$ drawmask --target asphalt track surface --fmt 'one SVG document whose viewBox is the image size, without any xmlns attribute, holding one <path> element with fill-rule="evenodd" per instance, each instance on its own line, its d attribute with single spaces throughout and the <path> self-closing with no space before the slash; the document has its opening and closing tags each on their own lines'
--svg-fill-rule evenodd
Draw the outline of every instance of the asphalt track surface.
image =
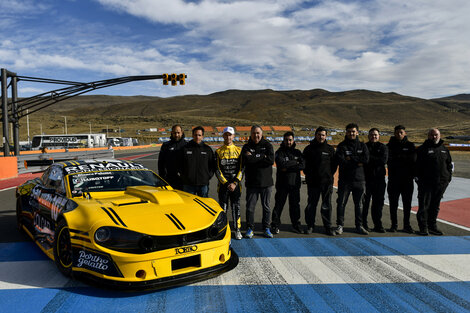
<svg viewBox="0 0 470 313">
<path fill-rule="evenodd" d="M 232 245 L 240 258 L 240 263 L 234 270 L 212 279 L 191 285 L 154 292 L 126 293 L 96 288 L 75 280 L 70 280 L 61 275 L 53 263 L 31 241 L 16 230 L 14 189 L 10 188 L 0 192 L 0 312 L 360 312 L 470 312 L 470 230 L 466 221 L 443 221 L 438 224 L 446 236 L 421 237 L 400 232 L 383 234 L 371 233 L 368 237 L 354 233 L 354 211 L 351 203 L 346 207 L 345 232 L 342 236 L 330 237 L 323 234 L 323 227 L 319 225 L 313 235 L 291 233 L 287 205 L 283 211 L 281 233 L 273 239 L 263 239 L 259 223 L 253 239 L 232 240 Z M 460 199 L 470 197 L 468 186 L 459 189 L 461 184 L 468 182 L 456 180 L 455 187 L 448 191 L 450 197 L 446 204 L 453 203 L 464 217 L 470 209 L 467 202 Z M 158 151 L 135 152 L 116 155 L 117 158 L 132 158 L 152 169 L 156 169 Z M 210 196 L 216 198 L 216 178 L 211 181 Z M 302 188 L 301 209 L 306 206 L 306 185 Z M 384 206 L 384 226 L 389 227 L 388 206 Z M 261 222 L 261 208 L 258 202 L 256 221 Z M 244 193 L 242 199 L 242 221 L 245 216 Z M 417 229 L 416 216 L 412 215 L 412 226 Z M 399 227 L 402 219 L 403 212 L 399 211 Z M 322 223 L 317 211 L 317 225 Z M 274 207 L 274 191 L 270 205 Z M 336 193 L 332 199 L 335 208 Z"/>
</svg>

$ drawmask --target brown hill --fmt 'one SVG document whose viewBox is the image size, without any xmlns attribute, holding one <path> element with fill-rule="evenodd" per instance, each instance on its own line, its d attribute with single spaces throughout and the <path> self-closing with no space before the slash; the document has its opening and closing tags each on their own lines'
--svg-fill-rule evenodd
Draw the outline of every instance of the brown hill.
<svg viewBox="0 0 470 313">
<path fill-rule="evenodd" d="M 227 125 L 250 125 L 254 123 L 265 125 L 287 125 L 299 127 L 309 127 L 321 125 L 336 128 L 343 128 L 348 122 L 357 122 L 362 129 L 374 127 L 386 130 L 392 129 L 394 125 L 403 124 L 419 133 L 432 126 L 437 126 L 447 132 L 455 134 L 468 133 L 470 128 L 470 101 L 466 99 L 458 99 L 448 98 L 429 100 L 395 94 L 364 90 L 356 90 L 340 92 L 331 92 L 320 89 L 308 90 L 276 91 L 267 89 L 250 91 L 238 90 L 229 90 L 208 95 L 191 95 L 165 98 L 141 96 L 130 97 L 110 96 L 80 96 L 54 105 L 31 116 L 31 120 L 39 119 L 44 123 L 42 131 L 51 133 L 63 131 L 64 121 L 63 116 L 67 116 L 69 132 L 88 132 L 90 125 L 95 133 L 107 127 L 125 129 L 131 136 L 138 129 L 154 127 L 168 127 L 175 123 L 180 123 L 187 127 L 199 124 L 216 126 Z"/>
</svg>

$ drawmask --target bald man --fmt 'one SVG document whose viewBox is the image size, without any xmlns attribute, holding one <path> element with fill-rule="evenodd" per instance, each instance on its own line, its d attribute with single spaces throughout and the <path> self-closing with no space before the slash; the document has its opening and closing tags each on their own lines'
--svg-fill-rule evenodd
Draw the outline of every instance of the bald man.
<svg viewBox="0 0 470 313">
<path fill-rule="evenodd" d="M 418 234 L 425 236 L 429 234 L 438 235 L 443 235 L 443 232 L 437 228 L 437 218 L 440 208 L 440 202 L 446 189 L 452 178 L 452 159 L 449 150 L 444 146 L 440 136 L 440 132 L 437 128 L 433 128 L 428 131 L 428 138 L 417 150 L 417 172 L 418 194 L 419 207 L 417 217 L 419 228 Z"/>
</svg>

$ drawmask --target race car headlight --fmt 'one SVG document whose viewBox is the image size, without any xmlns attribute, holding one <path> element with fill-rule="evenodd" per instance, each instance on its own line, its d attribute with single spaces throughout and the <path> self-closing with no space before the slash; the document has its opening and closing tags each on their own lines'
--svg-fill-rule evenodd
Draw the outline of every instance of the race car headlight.
<svg viewBox="0 0 470 313">
<path fill-rule="evenodd" d="M 213 224 L 209 229 L 209 235 L 211 238 L 215 237 L 226 227 L 228 222 L 227 220 L 227 216 L 225 212 L 221 212 L 214 223 Z"/>
<path fill-rule="evenodd" d="M 95 233 L 95 238 L 96 242 L 101 243 L 103 243 L 109 240 L 111 235 L 111 232 L 108 227 L 100 227 Z"/>
<path fill-rule="evenodd" d="M 101 246 L 120 251 L 127 252 L 127 251 L 131 252 L 137 249 L 145 248 L 148 249 L 152 244 L 150 243 L 146 235 L 136 232 L 121 228 L 104 226 L 99 228 L 95 231 L 94 238 L 96 243 Z M 146 237 L 147 239 L 141 240 Z"/>
</svg>

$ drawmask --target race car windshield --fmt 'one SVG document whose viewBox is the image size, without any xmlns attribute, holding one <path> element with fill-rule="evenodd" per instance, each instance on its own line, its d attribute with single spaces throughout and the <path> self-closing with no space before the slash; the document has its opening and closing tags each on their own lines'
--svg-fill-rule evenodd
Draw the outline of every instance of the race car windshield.
<svg viewBox="0 0 470 313">
<path fill-rule="evenodd" d="M 117 171 L 112 171 L 94 172 L 73 174 L 69 175 L 69 183 L 72 194 L 79 194 L 84 192 L 103 191 L 123 191 L 130 186 L 150 186 L 157 187 L 166 186 L 167 184 L 151 171 L 145 170 L 121 170 Z"/>
</svg>

